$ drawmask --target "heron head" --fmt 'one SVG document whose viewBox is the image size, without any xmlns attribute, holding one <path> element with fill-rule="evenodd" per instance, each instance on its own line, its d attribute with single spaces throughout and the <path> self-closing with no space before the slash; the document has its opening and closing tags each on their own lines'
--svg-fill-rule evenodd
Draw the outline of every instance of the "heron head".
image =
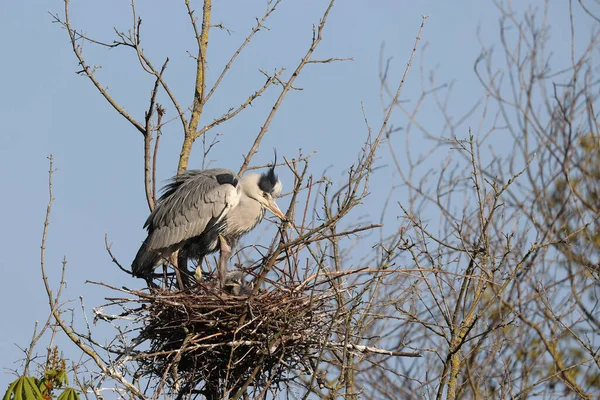
<svg viewBox="0 0 600 400">
<path fill-rule="evenodd" d="M 227 291 L 231 294 L 237 296 L 248 296 L 252 293 L 253 287 L 253 283 L 245 281 L 242 271 L 235 271 L 227 273 L 226 281 L 224 286 Z"/>
<path fill-rule="evenodd" d="M 265 208 L 284 221 L 287 221 L 285 216 L 278 206 L 275 200 L 281 193 L 282 189 L 282 183 L 274 172 L 275 164 L 265 173 L 261 174 L 248 174 L 242 179 L 243 187 L 247 195 L 260 203 Z"/>
</svg>

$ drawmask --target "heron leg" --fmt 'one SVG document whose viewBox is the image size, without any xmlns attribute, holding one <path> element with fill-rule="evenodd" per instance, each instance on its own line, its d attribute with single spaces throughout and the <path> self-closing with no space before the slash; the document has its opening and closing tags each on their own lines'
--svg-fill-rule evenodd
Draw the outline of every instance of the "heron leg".
<svg viewBox="0 0 600 400">
<path fill-rule="evenodd" d="M 190 287 L 190 279 L 191 273 L 188 268 L 188 258 L 186 252 L 179 250 L 177 257 L 178 269 L 180 272 L 183 283 L 185 287 Z"/>
<path fill-rule="evenodd" d="M 168 265 L 164 263 L 162 265 L 162 274 L 163 282 L 166 288 L 167 281 Z"/>
<path fill-rule="evenodd" d="M 222 288 L 224 287 L 226 278 L 227 270 L 227 264 L 229 259 L 231 255 L 231 247 L 225 238 L 221 235 L 219 235 L 220 249 L 220 255 L 217 268 L 219 280 L 219 287 Z"/>
<path fill-rule="evenodd" d="M 181 270 L 179 266 L 179 262 L 185 260 L 185 263 L 187 263 L 187 258 L 183 257 L 179 258 L 179 250 L 177 250 L 171 254 L 169 261 L 174 268 L 178 285 L 180 290 L 184 290 L 189 284 L 189 278 L 188 274 Z M 187 270 L 186 264 L 182 264 L 186 270 Z"/>
<path fill-rule="evenodd" d="M 151 275 L 145 278 L 146 284 L 147 282 L 147 287 L 150 289 L 154 289 L 159 287 L 158 285 L 153 282 L 152 277 Z"/>
</svg>

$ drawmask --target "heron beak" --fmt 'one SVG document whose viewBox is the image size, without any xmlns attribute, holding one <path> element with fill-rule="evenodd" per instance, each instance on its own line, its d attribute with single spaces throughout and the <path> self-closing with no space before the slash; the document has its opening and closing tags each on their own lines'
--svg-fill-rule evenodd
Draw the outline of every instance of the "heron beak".
<svg viewBox="0 0 600 400">
<path fill-rule="evenodd" d="M 197 283 L 201 283 L 202 281 L 202 270 L 200 265 L 198 266 L 197 266 L 195 270 L 194 275 L 196 279 Z"/>
<path fill-rule="evenodd" d="M 237 283 L 233 282 L 229 282 L 224 286 L 231 292 L 229 293 L 235 296 L 238 296 L 240 292 L 241 287 L 242 286 Z"/>
<path fill-rule="evenodd" d="M 274 199 L 269 199 L 266 205 L 266 208 L 283 221 L 287 221 L 287 219 L 283 213 L 278 206 Z"/>
</svg>

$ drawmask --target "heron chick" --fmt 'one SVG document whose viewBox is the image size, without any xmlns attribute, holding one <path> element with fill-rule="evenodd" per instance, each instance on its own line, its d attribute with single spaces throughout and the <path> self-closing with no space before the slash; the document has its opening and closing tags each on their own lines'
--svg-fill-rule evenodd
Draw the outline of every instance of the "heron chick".
<svg viewBox="0 0 600 400">
<path fill-rule="evenodd" d="M 202 170 L 190 170 L 172 178 L 171 182 L 165 186 L 155 208 L 150 214 L 143 226 L 148 229 L 148 235 L 138 251 L 132 265 L 132 275 L 146 280 L 149 286 L 153 286 L 152 280 L 154 268 L 164 264 L 170 264 L 174 266 L 179 285 L 181 289 L 189 285 L 188 259 L 197 259 L 199 269 L 205 256 L 218 250 L 221 252 L 217 268 L 220 286 L 223 287 L 226 281 L 227 263 L 234 247 L 242 236 L 252 230 L 263 218 L 267 209 L 282 220 L 287 220 L 275 201 L 281 192 L 282 185 L 274 171 L 275 164 L 264 174 L 249 173 L 241 177 L 227 169 L 218 168 Z M 195 274 L 202 276 L 200 271 Z"/>
<path fill-rule="evenodd" d="M 249 296 L 252 292 L 254 287 L 252 282 L 247 282 L 244 278 L 243 272 L 238 270 L 227 273 L 224 287 L 231 295 L 238 296 Z"/>
</svg>

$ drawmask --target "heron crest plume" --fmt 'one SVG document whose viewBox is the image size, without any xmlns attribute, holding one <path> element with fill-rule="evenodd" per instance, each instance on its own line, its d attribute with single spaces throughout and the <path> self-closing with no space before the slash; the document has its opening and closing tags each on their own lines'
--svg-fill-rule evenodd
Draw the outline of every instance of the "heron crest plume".
<svg viewBox="0 0 600 400">
<path fill-rule="evenodd" d="M 277 161 L 277 157 L 275 152 L 275 157 L 274 161 L 272 165 L 267 172 L 261 175 L 258 184 L 259 188 L 266 193 L 270 193 L 273 197 L 277 197 L 280 195 L 282 188 L 282 184 L 278 177 L 275 173 L 275 168 Z"/>
</svg>

